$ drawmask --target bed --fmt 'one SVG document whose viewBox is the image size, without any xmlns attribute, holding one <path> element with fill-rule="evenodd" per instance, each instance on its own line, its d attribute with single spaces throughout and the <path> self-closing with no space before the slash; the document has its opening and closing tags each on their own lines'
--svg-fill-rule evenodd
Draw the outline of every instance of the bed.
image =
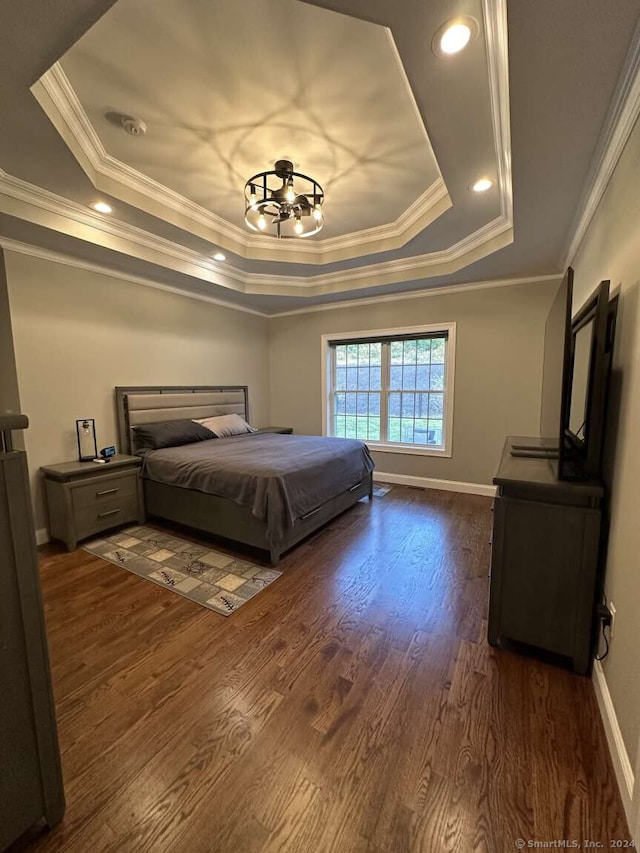
<svg viewBox="0 0 640 853">
<path fill-rule="evenodd" d="M 278 565 L 280 555 L 367 495 L 371 500 L 373 463 L 364 443 L 354 440 L 258 432 L 153 450 L 143 454 L 142 478 L 146 513 L 151 516 L 181 524 L 269 552 L 271 564 Z M 248 394 L 246 386 L 145 387 L 116 387 L 116 399 L 121 450 L 126 453 L 136 453 L 136 427 L 186 419 L 199 419 L 235 413 L 249 422 Z"/>
</svg>

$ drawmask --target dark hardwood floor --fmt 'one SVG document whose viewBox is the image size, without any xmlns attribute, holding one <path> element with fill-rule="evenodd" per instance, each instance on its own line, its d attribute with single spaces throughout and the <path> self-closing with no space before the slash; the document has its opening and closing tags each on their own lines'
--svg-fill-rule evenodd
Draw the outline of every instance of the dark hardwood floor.
<svg viewBox="0 0 640 853">
<path fill-rule="evenodd" d="M 216 853 L 365 853 L 514 851 L 516 840 L 588 839 L 605 842 L 628 835 L 590 680 L 541 662 L 489 647 L 485 641 L 489 558 L 490 500 L 482 497 L 395 487 L 386 497 L 359 504 L 283 559 L 283 577 L 227 619 L 79 550 L 69 555 L 52 545 L 43 551 L 42 576 L 68 806 L 63 826 L 30 842 L 27 848 L 45 851 L 180 851 Z"/>
</svg>

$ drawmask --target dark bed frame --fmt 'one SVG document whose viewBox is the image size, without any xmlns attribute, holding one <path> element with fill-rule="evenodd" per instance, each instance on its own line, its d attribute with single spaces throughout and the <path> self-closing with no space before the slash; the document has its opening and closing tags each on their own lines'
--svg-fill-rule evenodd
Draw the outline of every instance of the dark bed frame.
<svg viewBox="0 0 640 853">
<path fill-rule="evenodd" d="M 249 507 L 240 506 L 227 499 L 184 488 L 143 480 L 145 508 L 148 515 L 177 523 L 240 543 L 269 551 L 271 565 L 277 565 L 282 554 L 366 496 L 372 499 L 373 482 L 371 474 L 358 483 L 346 486 L 344 492 L 297 520 L 276 545 L 268 543 L 266 532 L 266 522 L 254 516 Z M 122 452 L 129 453 L 135 450 L 133 426 L 175 419 L 208 417 L 222 414 L 237 413 L 249 421 L 248 386 L 143 386 L 139 387 L 117 387 L 116 393 L 120 446 Z"/>
</svg>

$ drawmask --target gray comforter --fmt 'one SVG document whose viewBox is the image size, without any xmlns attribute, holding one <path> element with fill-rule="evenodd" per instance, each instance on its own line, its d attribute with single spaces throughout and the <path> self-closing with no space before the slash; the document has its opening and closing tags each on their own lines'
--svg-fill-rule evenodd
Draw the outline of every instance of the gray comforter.
<svg viewBox="0 0 640 853">
<path fill-rule="evenodd" d="M 202 441 L 187 445 L 150 451 L 144 455 L 142 474 L 146 479 L 173 486 L 199 491 L 228 499 L 240 505 L 251 508 L 253 514 L 267 523 L 267 538 L 271 544 L 278 544 L 286 530 L 299 519 L 368 477 L 375 466 L 366 445 L 359 440 L 349 439 L 263 433 Z"/>
</svg>

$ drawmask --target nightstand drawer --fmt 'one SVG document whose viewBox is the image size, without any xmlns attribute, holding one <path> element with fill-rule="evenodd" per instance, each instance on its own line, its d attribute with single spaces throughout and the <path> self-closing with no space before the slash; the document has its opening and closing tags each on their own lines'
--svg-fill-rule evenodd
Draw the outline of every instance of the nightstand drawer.
<svg viewBox="0 0 640 853">
<path fill-rule="evenodd" d="M 89 484 L 72 486 L 72 497 L 74 513 L 96 508 L 100 511 L 107 502 L 121 502 L 136 496 L 138 485 L 137 471 L 119 476 L 107 478 L 101 477 Z"/>
<path fill-rule="evenodd" d="M 98 506 L 88 507 L 74 512 L 77 539 L 82 539 L 104 530 L 129 522 L 138 521 L 138 507 L 136 495 L 132 495 L 119 500 L 110 500 Z"/>
</svg>

